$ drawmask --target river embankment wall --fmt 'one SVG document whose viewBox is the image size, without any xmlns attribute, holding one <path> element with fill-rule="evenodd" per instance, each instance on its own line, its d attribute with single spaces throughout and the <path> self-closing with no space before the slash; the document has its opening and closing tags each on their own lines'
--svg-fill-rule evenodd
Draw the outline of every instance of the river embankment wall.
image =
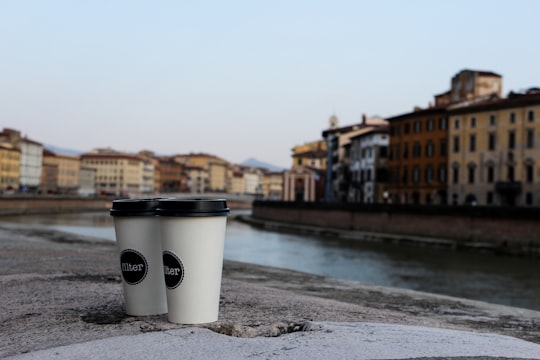
<svg viewBox="0 0 540 360">
<path fill-rule="evenodd" d="M 111 207 L 113 198 L 93 198 L 49 196 L 10 196 L 8 197 L 0 197 L 0 215 L 12 215 L 35 214 L 58 213 L 78 212 L 89 211 L 108 211 Z"/>
<path fill-rule="evenodd" d="M 92 211 L 109 211 L 112 205 L 114 198 L 106 197 L 89 198 L 64 196 L 22 196 L 16 195 L 14 196 L 8 196 L 0 197 L 0 215 L 12 215 L 35 214 L 81 212 Z M 247 209 L 251 208 L 251 201 L 245 201 L 233 200 L 228 202 L 228 206 L 232 209 Z"/>
<path fill-rule="evenodd" d="M 425 206 L 374 204 L 341 204 L 296 202 L 254 201 L 251 214 L 254 219 L 331 229 L 337 229 L 384 234 L 394 234 L 393 239 L 403 235 L 405 242 L 407 237 L 426 237 L 426 244 L 431 239 L 447 239 L 454 247 L 484 248 L 507 253 L 525 254 L 526 253 L 540 255 L 540 208 L 516 208 L 453 206 Z"/>
</svg>

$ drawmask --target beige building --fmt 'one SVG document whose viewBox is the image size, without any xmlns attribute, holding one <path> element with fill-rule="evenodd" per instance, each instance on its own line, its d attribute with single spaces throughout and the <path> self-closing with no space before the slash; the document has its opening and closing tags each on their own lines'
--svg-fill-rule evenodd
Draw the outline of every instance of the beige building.
<svg viewBox="0 0 540 360">
<path fill-rule="evenodd" d="M 108 151 L 86 153 L 81 155 L 81 166 L 83 166 L 96 169 L 96 190 L 99 195 L 131 196 L 141 196 L 143 188 L 144 160 L 139 156 L 107 150 Z"/>
<path fill-rule="evenodd" d="M 448 190 L 452 203 L 459 204 L 540 206 L 540 91 L 536 90 L 521 94 L 511 94 L 508 98 L 489 100 L 448 108 L 449 126 L 449 140 L 448 169 L 449 177 Z"/>
<path fill-rule="evenodd" d="M 202 167 L 198 166 L 185 166 L 185 170 L 187 177 L 188 191 L 194 193 L 204 193 L 208 187 L 209 182 L 208 179 L 208 170 Z"/>
<path fill-rule="evenodd" d="M 283 172 L 283 184 L 282 201 L 311 202 L 319 201 L 322 195 L 322 190 L 318 183 L 318 173 L 314 170 L 302 167 L 288 170 Z"/>
<path fill-rule="evenodd" d="M 232 194 L 239 194 L 237 195 L 243 194 L 245 186 L 244 185 L 244 172 L 239 169 L 235 169 L 237 170 L 232 170 L 230 176 L 229 174 L 230 182 L 230 187 L 228 192 Z"/>
<path fill-rule="evenodd" d="M 0 144 L 0 192 L 9 191 L 14 191 L 19 188 L 20 170 L 20 158 L 21 154 L 19 149 L 14 148 L 11 144 Z"/>
<path fill-rule="evenodd" d="M 41 184 L 42 187 L 45 186 L 46 190 L 65 194 L 74 194 L 78 192 L 80 181 L 80 161 L 79 156 L 56 153 L 48 150 L 43 150 L 43 166 L 49 166 L 56 167 L 57 171 L 55 189 L 50 189 L 51 184 L 47 181 L 47 184 Z M 45 178 L 50 181 L 50 176 Z"/>
<path fill-rule="evenodd" d="M 494 95 L 500 98 L 502 97 L 502 76 L 490 71 L 468 70 L 469 69 L 461 71 L 452 77 L 451 82 L 451 89 L 444 93 L 435 96 L 435 106 L 443 106 L 456 103 Z"/>
<path fill-rule="evenodd" d="M 283 172 L 265 172 L 264 176 L 263 191 L 263 195 L 264 199 L 269 200 L 281 200 L 283 197 Z"/>
<path fill-rule="evenodd" d="M 228 163 L 222 159 L 216 158 L 208 161 L 209 183 L 209 187 L 208 191 L 215 192 L 226 192 L 228 188 L 228 176 L 227 178 L 228 170 Z"/>
<path fill-rule="evenodd" d="M 79 195 L 88 197 L 96 195 L 96 177 L 97 169 L 85 166 L 80 166 L 79 177 L 80 175 L 79 188 Z"/>
<path fill-rule="evenodd" d="M 230 166 L 230 169 L 228 177 L 229 185 L 227 193 L 254 195 L 258 197 L 263 197 L 263 191 L 265 174 L 265 170 L 257 167 L 255 167 L 235 164 Z"/>
<path fill-rule="evenodd" d="M 226 192 L 231 186 L 228 176 L 229 172 L 229 163 L 226 161 L 214 155 L 202 153 L 190 153 L 192 154 L 177 155 L 174 157 L 176 161 L 186 166 L 186 168 L 201 168 L 207 171 L 207 178 L 203 179 L 202 173 L 198 172 L 195 179 L 190 176 L 191 186 L 196 188 L 198 192 Z M 207 179 L 207 182 L 203 184 L 201 181 Z"/>
<path fill-rule="evenodd" d="M 147 194 L 159 193 L 161 191 L 160 186 L 161 183 L 159 167 L 159 159 L 153 151 L 147 150 L 142 150 L 137 153 L 144 161 L 143 170 L 142 193 Z"/>
<path fill-rule="evenodd" d="M 4 128 L 0 133 L 0 143 L 5 143 L 10 144 L 16 149 L 20 150 L 20 159 L 19 186 L 21 191 L 27 191 L 34 192 L 38 190 L 40 184 L 42 168 L 42 161 L 43 145 L 26 137 L 21 135 L 20 131 L 8 128 Z"/>
<path fill-rule="evenodd" d="M 325 140 L 318 140 L 316 141 L 308 142 L 301 145 L 294 146 L 292 150 L 292 168 L 296 168 L 304 166 L 309 166 L 309 167 L 323 170 L 326 169 L 327 157 L 326 159 L 327 151 L 327 146 Z"/>
</svg>

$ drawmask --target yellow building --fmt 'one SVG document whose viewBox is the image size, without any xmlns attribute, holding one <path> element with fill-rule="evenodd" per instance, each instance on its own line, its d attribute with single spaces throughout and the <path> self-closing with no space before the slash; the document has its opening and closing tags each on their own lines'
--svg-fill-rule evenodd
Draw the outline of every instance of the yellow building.
<svg viewBox="0 0 540 360">
<path fill-rule="evenodd" d="M 283 172 L 265 172 L 264 177 L 263 189 L 263 193 L 264 199 L 269 200 L 281 200 L 283 195 Z"/>
<path fill-rule="evenodd" d="M 96 192 L 101 195 L 130 196 L 132 197 L 141 195 L 143 188 L 144 161 L 141 157 L 134 155 L 116 152 L 108 150 L 104 152 L 94 152 L 82 154 L 80 158 L 82 166 L 96 169 Z"/>
<path fill-rule="evenodd" d="M 448 111 L 449 124 L 448 179 L 448 191 L 451 203 L 458 204 L 540 206 L 540 194 L 539 174 L 540 166 L 540 91 L 530 91 L 524 94 L 511 94 L 508 98 L 482 101 L 463 105 L 449 106 Z"/>
<path fill-rule="evenodd" d="M 318 140 L 295 146 L 292 150 L 292 168 L 294 169 L 299 167 L 303 167 L 307 166 L 313 168 L 324 170 L 326 167 L 327 146 L 325 140 Z"/>
<path fill-rule="evenodd" d="M 55 189 L 46 189 L 62 193 L 76 193 L 78 189 L 80 181 L 80 161 L 79 156 L 56 153 L 48 150 L 43 150 L 43 165 L 51 165 L 57 168 L 56 187 Z"/>
<path fill-rule="evenodd" d="M 205 184 L 204 188 L 198 188 L 203 192 L 209 191 L 210 192 L 226 192 L 230 187 L 230 182 L 228 176 L 229 162 L 214 155 L 202 153 L 190 153 L 192 154 L 181 155 L 177 155 L 174 157 L 176 161 L 183 164 L 189 168 L 200 168 L 204 169 L 208 172 L 207 179 L 207 184 Z"/>
<path fill-rule="evenodd" d="M 234 169 L 236 170 L 232 170 L 232 172 L 230 176 L 230 187 L 228 192 L 232 194 L 243 194 L 244 192 L 245 187 L 244 182 L 244 173 L 243 171 L 239 169 Z"/>
<path fill-rule="evenodd" d="M 0 144 L 0 191 L 13 191 L 19 189 L 20 169 L 20 163 L 21 151 L 15 148 L 9 144 Z"/>
</svg>

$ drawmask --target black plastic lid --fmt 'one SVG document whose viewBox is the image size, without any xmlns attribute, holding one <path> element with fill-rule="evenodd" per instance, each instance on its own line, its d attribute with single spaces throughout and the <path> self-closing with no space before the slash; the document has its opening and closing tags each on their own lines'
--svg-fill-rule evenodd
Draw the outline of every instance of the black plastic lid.
<svg viewBox="0 0 540 360">
<path fill-rule="evenodd" d="M 208 199 L 195 198 L 191 199 L 164 199 L 160 200 L 155 213 L 159 216 L 193 217 L 220 216 L 225 216 L 229 215 L 229 210 L 225 199 Z"/>
<path fill-rule="evenodd" d="M 110 210 L 110 216 L 155 216 L 155 210 L 158 204 L 159 198 L 150 198 L 148 199 L 126 199 L 114 200 L 112 203 L 112 207 Z"/>
</svg>

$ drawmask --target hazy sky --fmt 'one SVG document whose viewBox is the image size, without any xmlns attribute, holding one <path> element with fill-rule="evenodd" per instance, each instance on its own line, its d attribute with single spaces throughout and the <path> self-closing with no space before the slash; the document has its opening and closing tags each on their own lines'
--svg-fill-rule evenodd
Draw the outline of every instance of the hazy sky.
<svg viewBox="0 0 540 360">
<path fill-rule="evenodd" d="M 40 143 L 84 151 L 107 146 L 130 152 L 148 149 L 164 155 L 194 152 L 207 152 L 237 163 L 251 157 L 280 166 L 290 167 L 292 146 L 319 139 L 331 115 L 336 113 L 342 126 L 360 122 L 362 113 L 387 117 L 411 111 L 414 105 L 427 106 L 434 95 L 449 90 L 451 76 L 464 68 L 494 71 L 503 76 L 503 93 L 540 85 L 540 1 L 410 1 L 342 1 L 338 0 L 268 1 L 78 0 L 0 0 L 0 127 L 13 127 Z"/>
</svg>

